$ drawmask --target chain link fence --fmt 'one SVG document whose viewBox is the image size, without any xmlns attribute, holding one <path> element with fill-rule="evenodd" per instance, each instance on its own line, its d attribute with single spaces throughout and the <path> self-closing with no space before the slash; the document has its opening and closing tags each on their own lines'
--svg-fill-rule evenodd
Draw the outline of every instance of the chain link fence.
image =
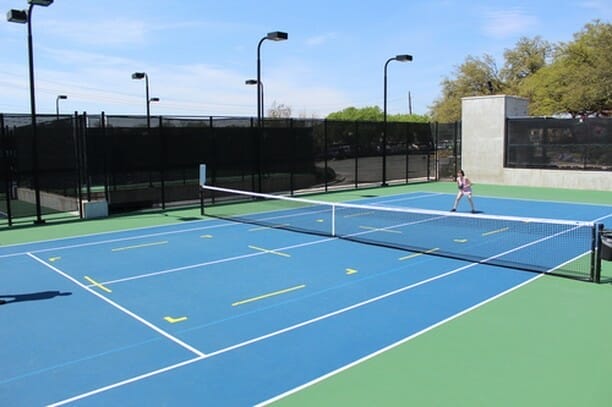
<svg viewBox="0 0 612 407">
<path fill-rule="evenodd" d="M 259 128 L 255 119 L 230 117 L 151 117 L 148 126 L 146 117 L 102 115 L 37 115 L 35 136 L 30 115 L 0 114 L 0 226 L 31 222 L 39 214 L 45 221 L 83 216 L 83 204 L 102 200 L 107 202 L 110 213 L 193 204 L 199 201 L 198 170 L 200 163 L 207 163 L 207 181 L 210 185 L 268 193 L 301 194 L 319 191 L 363 188 L 385 184 L 433 181 L 452 178 L 460 161 L 459 124 L 387 123 L 387 143 L 383 146 L 384 126 L 382 122 L 359 122 L 306 119 L 266 119 Z"/>
</svg>

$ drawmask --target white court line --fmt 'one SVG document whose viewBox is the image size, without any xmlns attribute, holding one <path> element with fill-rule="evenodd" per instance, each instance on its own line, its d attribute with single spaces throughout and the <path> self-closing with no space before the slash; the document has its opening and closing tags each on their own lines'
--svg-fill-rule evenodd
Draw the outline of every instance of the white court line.
<svg viewBox="0 0 612 407">
<path fill-rule="evenodd" d="M 100 282 L 103 285 L 109 285 L 129 281 L 152 277 L 206 266 L 234 261 L 256 256 L 268 254 L 264 252 L 256 252 L 237 256 L 214 260 L 206 262 L 169 269 L 113 280 Z M 443 217 L 434 217 L 425 219 L 394 225 L 376 230 L 368 230 L 354 233 L 344 236 L 343 239 L 347 237 L 358 236 L 373 233 L 382 230 L 390 230 L 397 228 L 438 220 Z M 275 251 L 284 251 L 328 242 L 341 239 L 340 237 L 330 237 L 308 242 L 272 249 Z"/>
<path fill-rule="evenodd" d="M 217 264 L 239 260 L 252 257 L 264 255 L 269 253 L 261 251 L 256 252 L 252 252 L 242 255 L 210 261 L 192 265 L 163 270 L 156 272 L 138 275 L 130 277 L 102 282 L 103 285 L 109 285 L 129 281 L 152 277 L 160 275 L 172 273 Z M 319 240 L 273 249 L 275 251 L 281 251 L 293 249 L 323 243 L 334 240 L 339 238 L 326 238 Z"/>
<path fill-rule="evenodd" d="M 202 263 L 175 268 L 113 280 L 100 282 L 104 285 L 108 285 L 166 274 L 217 264 L 239 260 L 247 258 L 267 254 L 264 252 L 257 252 L 233 257 L 215 260 Z M 519 250 L 572 231 L 580 227 L 573 227 L 573 228 L 559 232 L 553 235 L 546 236 L 534 241 L 527 243 L 481 261 L 480 263 L 485 264 L 494 259 Z M 333 241 L 342 238 L 334 237 L 288 246 L 272 249 L 275 251 L 285 251 L 297 248 Z M 397 228 L 435 221 L 444 217 L 440 216 L 394 225 L 379 229 L 390 231 Z M 359 236 L 376 232 L 378 230 L 364 230 L 366 231 L 357 232 L 342 237 L 343 240 L 354 236 Z"/>
<path fill-rule="evenodd" d="M 129 316 L 156 332 L 185 349 L 201 357 L 205 356 L 205 354 L 170 334 L 124 307 L 120 305 L 77 280 L 76 279 L 31 253 L 27 253 L 28 256 L 38 262 L 87 291 Z"/>
<path fill-rule="evenodd" d="M 28 253 L 41 253 L 53 251 L 91 246 L 154 237 L 210 229 L 226 227 L 237 226 L 236 222 L 227 222 L 227 223 L 184 229 L 145 234 L 121 238 L 109 239 L 100 241 L 68 245 L 36 250 L 25 250 L 21 252 L 0 255 L 0 258 L 13 257 L 27 254 Z M 177 227 L 179 224 L 170 224 L 168 225 L 159 225 L 137 228 L 103 232 L 53 239 L 7 245 L 4 245 L 0 248 L 7 248 L 19 246 L 29 246 L 53 242 L 60 242 L 65 240 L 80 239 L 112 234 L 127 233 L 135 231 L 151 229 Z M 440 195 L 450 195 L 443 193 L 430 193 L 422 195 L 382 200 L 377 204 L 406 200 L 413 200 Z M 287 215 L 282 215 L 260 219 L 265 221 L 280 218 L 309 215 L 324 211 L 312 212 Z M 538 201 L 541 202 L 552 202 L 583 205 L 589 205 L 586 203 L 565 202 L 561 201 Z M 594 220 L 591 222 L 597 222 L 612 217 L 612 213 Z M 515 198 L 510 198 L 482 196 L 488 198 L 514 200 L 522 200 Z M 210 218 L 194 222 L 200 223 L 207 222 L 211 222 Z M 591 204 L 597 206 L 609 206 L 601 204 Z"/>
<path fill-rule="evenodd" d="M 71 403 L 106 391 L 132 383 L 169 371 L 194 363 L 205 358 L 205 356 L 202 356 L 191 359 L 172 365 L 134 377 L 103 387 L 93 390 L 89 392 L 77 395 L 68 399 L 49 404 L 48 407 L 56 407 Z"/>
<path fill-rule="evenodd" d="M 488 262 L 494 259 L 520 249 L 516 248 L 490 257 L 478 263 L 472 263 L 386 293 L 340 309 L 320 316 L 234 345 L 215 351 L 206 354 L 200 353 L 199 357 L 159 369 L 78 395 L 49 405 L 51 406 L 59 406 L 79 400 L 113 389 L 182 367 L 189 364 L 238 349 L 315 323 L 387 298 L 457 273 Z M 305 387 L 357 364 L 393 347 L 397 346 L 485 304 L 522 286 L 543 276 L 545 274 L 540 274 L 526 281 L 480 303 L 475 305 L 408 337 L 344 367 L 306 384 L 260 404 L 265 405 Z M 564 265 L 562 264 L 548 270 L 549 272 Z M 94 291 L 87 289 L 102 298 L 108 300 Z M 520 247 L 525 247 L 536 243 L 533 242 Z M 70 276 L 65 276 L 72 280 Z"/>
<path fill-rule="evenodd" d="M 189 364 L 216 356 L 283 334 L 350 311 L 395 295 L 454 274 L 477 265 L 477 263 L 472 263 L 444 273 L 412 284 L 369 299 L 308 320 L 290 326 L 240 343 L 205 354 L 203 354 L 199 357 L 159 369 L 128 379 L 106 386 L 60 401 L 51 404 L 48 406 L 60 406 L 116 388 L 185 366 Z"/>
<path fill-rule="evenodd" d="M 53 251 L 77 248 L 114 243 L 162 236 L 197 231 L 220 228 L 234 226 L 238 224 L 228 222 L 215 225 L 169 231 L 154 233 L 140 235 L 120 238 L 110 239 L 92 242 L 82 243 L 35 250 L 31 250 L 2 255 L 0 255 L 0 258 L 11 257 L 23 255 L 27 255 L 29 253 L 43 253 Z M 96 235 L 85 235 L 69 238 L 59 239 L 57 240 L 72 239 L 80 239 Z M 120 231 L 106 232 L 104 234 L 109 233 L 113 233 L 117 234 L 127 232 L 120 229 Z M 41 243 L 43 242 L 30 242 L 22 245 L 32 245 Z"/>
<path fill-rule="evenodd" d="M 385 199 L 378 202 L 375 202 L 368 205 L 376 206 L 378 204 L 383 204 L 402 201 L 416 200 L 420 199 L 434 197 L 434 196 L 447 195 L 444 193 L 432 193 L 418 192 L 416 193 L 420 193 L 423 195 L 413 196 L 403 196 L 401 195 L 395 198 L 391 199 Z M 412 193 L 409 194 L 412 195 Z M 405 195 L 407 194 L 402 194 Z"/>
<path fill-rule="evenodd" d="M 313 380 L 274 397 L 256 404 L 255 407 L 260 407 L 268 405 L 300 391 L 315 384 L 323 381 L 353 367 L 401 345 L 426 333 L 434 329 L 487 304 L 536 280 L 542 277 L 543 273 L 483 301 L 453 315 L 407 337 L 374 352 L 350 363 Z"/>
</svg>

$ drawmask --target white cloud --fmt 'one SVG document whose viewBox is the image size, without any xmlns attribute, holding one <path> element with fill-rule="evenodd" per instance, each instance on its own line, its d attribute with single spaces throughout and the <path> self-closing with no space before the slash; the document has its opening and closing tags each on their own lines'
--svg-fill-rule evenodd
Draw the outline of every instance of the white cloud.
<svg viewBox="0 0 612 407">
<path fill-rule="evenodd" d="M 612 5 L 607 1 L 592 0 L 588 1 L 583 1 L 578 3 L 578 6 L 595 12 L 603 19 L 609 19 L 612 15 Z"/>
<path fill-rule="evenodd" d="M 119 67 L 134 65 L 136 62 L 130 59 L 96 52 L 91 52 L 71 49 L 49 48 L 40 47 L 42 52 L 43 50 L 46 55 L 55 60 L 55 63 L 69 65 L 72 69 L 77 70 L 81 67 L 87 67 L 91 66 L 98 67 L 106 67 L 110 66 Z"/>
<path fill-rule="evenodd" d="M 71 42 L 90 45 L 95 45 L 114 46 L 124 44 L 140 44 L 144 43 L 150 30 L 147 24 L 143 21 L 118 18 L 118 19 L 95 21 L 97 20 L 63 21 L 47 20 L 44 22 L 45 28 L 49 33 L 63 38 L 67 38 Z"/>
<path fill-rule="evenodd" d="M 513 9 L 487 11 L 484 16 L 485 20 L 483 27 L 484 32 L 488 35 L 497 38 L 505 38 L 517 35 L 522 35 L 537 25 L 538 19 L 534 16 L 528 14 L 523 10 L 519 8 L 511 8 Z"/>
<path fill-rule="evenodd" d="M 316 46 L 321 45 L 330 41 L 336 38 L 336 34 L 334 33 L 325 33 L 327 34 L 323 34 L 315 36 L 310 37 L 306 39 L 305 44 L 308 46 Z"/>
</svg>

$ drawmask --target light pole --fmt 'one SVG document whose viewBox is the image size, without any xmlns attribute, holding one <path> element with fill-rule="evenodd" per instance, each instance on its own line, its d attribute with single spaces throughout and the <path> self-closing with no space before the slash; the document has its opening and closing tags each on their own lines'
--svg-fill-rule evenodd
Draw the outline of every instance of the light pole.
<svg viewBox="0 0 612 407">
<path fill-rule="evenodd" d="M 59 101 L 60 99 L 63 100 L 67 99 L 69 97 L 66 95 L 58 95 L 56 98 L 56 117 L 58 121 L 59 119 L 59 113 L 60 115 L 59 108 Z"/>
<path fill-rule="evenodd" d="M 260 95 L 259 102 L 262 107 L 262 109 L 265 113 L 264 96 L 264 90 L 263 83 L 259 82 L 255 79 L 249 79 L 245 81 L 246 86 L 247 85 L 259 85 L 258 88 L 260 88 Z"/>
<path fill-rule="evenodd" d="M 44 223 L 41 216 L 40 190 L 38 168 L 38 148 L 37 135 L 35 94 L 34 71 L 32 30 L 31 18 L 33 7 L 37 5 L 46 7 L 52 4 L 54 0 L 28 0 L 29 7 L 28 10 L 18 10 L 12 9 L 7 14 L 7 20 L 11 22 L 27 24 L 28 36 L 29 83 L 30 87 L 31 122 L 32 130 L 32 145 L 33 157 L 32 161 L 33 179 L 33 185 L 35 192 L 36 214 L 36 219 L 34 223 Z"/>
<path fill-rule="evenodd" d="M 386 179 L 386 173 L 387 131 L 387 70 L 388 64 L 392 61 L 408 62 L 413 60 L 412 55 L 405 54 L 401 54 L 394 57 L 390 58 L 385 62 L 384 67 L 384 91 L 383 126 L 383 144 L 382 151 L 383 155 L 382 176 L 382 186 L 387 186 Z"/>
<path fill-rule="evenodd" d="M 288 39 L 288 33 L 279 31 L 269 33 L 259 41 L 257 48 L 257 78 L 256 83 L 262 85 L 261 78 L 261 61 L 260 52 L 262 43 L 266 40 L 277 41 L 283 41 Z M 262 112 L 263 106 L 263 97 L 262 95 L 263 91 L 262 86 L 258 86 L 257 99 L 257 105 L 258 107 L 257 112 L 258 122 L 258 126 L 260 126 L 263 116 Z"/>
<path fill-rule="evenodd" d="M 149 82 L 148 75 L 144 72 L 134 72 L 131 77 L 136 80 L 145 79 L 145 86 L 146 108 L 146 112 L 147 128 L 150 128 L 150 102 L 158 102 L 161 100 L 157 97 L 149 97 Z"/>
<path fill-rule="evenodd" d="M 288 39 L 288 33 L 279 31 L 269 33 L 258 42 L 257 51 L 257 78 L 256 83 L 260 85 L 257 88 L 257 119 L 258 133 L 257 148 L 258 186 L 258 192 L 262 192 L 262 184 L 261 177 L 262 179 L 261 162 L 261 145 L 263 118 L 262 110 L 263 108 L 263 93 L 261 77 L 261 61 L 260 52 L 262 43 L 266 40 L 277 41 L 283 41 Z"/>
</svg>

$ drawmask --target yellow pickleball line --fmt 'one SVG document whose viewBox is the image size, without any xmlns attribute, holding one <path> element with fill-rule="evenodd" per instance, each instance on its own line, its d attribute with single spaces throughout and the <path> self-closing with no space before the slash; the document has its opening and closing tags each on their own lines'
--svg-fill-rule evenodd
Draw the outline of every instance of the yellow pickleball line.
<svg viewBox="0 0 612 407">
<path fill-rule="evenodd" d="M 301 289 L 305 288 L 307 286 L 303 284 L 300 285 L 281 290 L 265 294 L 255 297 L 247 299 L 232 303 L 232 306 L 237 306 L 256 301 L 264 299 L 283 294 Z"/>
<path fill-rule="evenodd" d="M 168 316 L 167 316 L 163 319 L 172 324 L 182 322 L 188 319 L 186 316 L 175 318 Z"/>
<path fill-rule="evenodd" d="M 93 285 L 108 293 L 110 293 L 113 291 L 111 290 L 100 283 L 99 283 L 88 276 L 84 276 L 85 279 Z"/>
<path fill-rule="evenodd" d="M 289 254 L 285 253 L 258 247 L 257 246 L 249 245 L 248 247 L 254 250 L 261 251 L 267 253 L 285 257 L 291 257 Z"/>
<path fill-rule="evenodd" d="M 439 250 L 439 248 L 433 248 L 428 250 L 412 254 L 407 256 L 401 257 L 398 259 L 401 261 L 413 258 L 420 256 L 424 254 L 429 254 L 435 252 Z"/>
<path fill-rule="evenodd" d="M 394 233 L 398 234 L 402 234 L 402 232 L 397 230 L 381 228 L 377 228 L 368 226 L 359 226 L 359 228 L 367 230 L 375 231 L 380 232 Z"/>
<path fill-rule="evenodd" d="M 115 248 L 111 249 L 112 252 L 127 250 L 152 246 L 167 244 L 169 242 L 167 241 L 161 241 L 157 242 L 147 243 L 136 245 L 123 247 Z"/>
<path fill-rule="evenodd" d="M 503 228 L 487 232 L 482 233 L 482 236 L 486 236 L 498 233 L 504 232 L 510 229 L 508 228 L 510 227 L 506 227 L 504 228 Z"/>
</svg>

